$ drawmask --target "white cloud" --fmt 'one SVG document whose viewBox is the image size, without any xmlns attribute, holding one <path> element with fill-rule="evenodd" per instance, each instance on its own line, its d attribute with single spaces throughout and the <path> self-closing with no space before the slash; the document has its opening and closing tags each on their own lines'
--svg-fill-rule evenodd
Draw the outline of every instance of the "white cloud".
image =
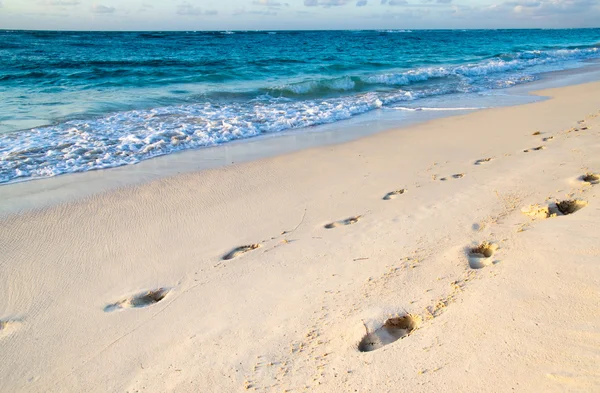
<svg viewBox="0 0 600 393">
<path fill-rule="evenodd" d="M 179 15 L 189 16 L 208 15 L 216 15 L 218 12 L 215 10 L 204 10 L 199 7 L 196 7 L 191 4 L 187 2 L 185 2 L 179 5 L 176 13 Z"/>
<path fill-rule="evenodd" d="M 39 2 L 39 3 L 43 5 L 52 6 L 73 6 L 81 4 L 82 3 L 78 0 L 43 0 Z"/>
<path fill-rule="evenodd" d="M 289 3 L 282 3 L 276 0 L 254 0 L 252 4 L 257 5 L 263 6 L 274 7 L 289 6 Z"/>
<path fill-rule="evenodd" d="M 483 10 L 487 12 L 495 12 L 501 14 L 510 14 L 525 18 L 559 18 L 565 14 L 582 14 L 595 11 L 600 13 L 600 3 L 596 0 L 511 0 L 489 6 Z"/>
<path fill-rule="evenodd" d="M 351 1 L 349 0 L 304 0 L 304 5 L 308 7 L 317 6 L 328 7 L 339 6 L 343 6 L 349 3 Z"/>
<path fill-rule="evenodd" d="M 117 10 L 113 7 L 109 7 L 102 5 L 93 5 L 91 9 L 93 13 L 102 14 L 111 14 L 115 12 Z"/>
</svg>

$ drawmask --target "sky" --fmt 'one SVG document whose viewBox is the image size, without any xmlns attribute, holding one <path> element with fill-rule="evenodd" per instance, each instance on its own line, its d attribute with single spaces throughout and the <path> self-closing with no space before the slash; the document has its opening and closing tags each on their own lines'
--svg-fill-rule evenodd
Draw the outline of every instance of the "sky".
<svg viewBox="0 0 600 393">
<path fill-rule="evenodd" d="M 0 0 L 0 29 L 81 30 L 224 30 L 369 29 L 501 28 L 545 28 L 600 27 L 600 0 Z"/>
</svg>

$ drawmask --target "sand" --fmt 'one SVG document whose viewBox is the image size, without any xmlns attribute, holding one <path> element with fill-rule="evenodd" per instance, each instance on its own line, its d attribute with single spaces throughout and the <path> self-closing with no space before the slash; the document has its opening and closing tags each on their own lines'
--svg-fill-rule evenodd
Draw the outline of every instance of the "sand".
<svg viewBox="0 0 600 393">
<path fill-rule="evenodd" d="M 321 147 L 247 163 L 168 177 L 47 207 L 0 218 L 0 321 L 0 392 L 426 392 L 552 392 L 600 390 L 600 206 L 600 185 L 584 181 L 583 176 L 600 172 L 600 82 L 537 92 L 552 99 L 522 106 L 492 109 L 380 133 L 340 145 Z"/>
</svg>

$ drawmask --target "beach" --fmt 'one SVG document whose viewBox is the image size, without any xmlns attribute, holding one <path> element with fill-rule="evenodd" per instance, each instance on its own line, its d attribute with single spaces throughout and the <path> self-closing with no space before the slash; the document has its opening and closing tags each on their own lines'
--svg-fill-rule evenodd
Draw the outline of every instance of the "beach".
<svg viewBox="0 0 600 393">
<path fill-rule="evenodd" d="M 1 353 L 0 391 L 7 392 L 457 392 L 590 392 L 600 390 L 600 257 L 598 242 L 600 149 L 600 81 L 536 92 L 549 99 L 523 105 L 488 109 L 390 130 L 338 144 L 312 147 L 295 152 L 157 178 L 76 197 L 61 196 L 61 177 L 1 186 L 0 195 L 12 204 L 25 203 L 21 209 L 7 209 L 0 218 Z M 69 175 L 82 190 L 99 172 Z M 385 346 L 378 342 L 383 333 L 401 337 Z"/>
</svg>

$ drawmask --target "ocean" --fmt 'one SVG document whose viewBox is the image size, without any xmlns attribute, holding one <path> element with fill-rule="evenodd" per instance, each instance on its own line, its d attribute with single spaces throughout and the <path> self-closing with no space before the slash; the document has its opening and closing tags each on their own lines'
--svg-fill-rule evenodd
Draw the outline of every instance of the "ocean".
<svg viewBox="0 0 600 393">
<path fill-rule="evenodd" d="M 566 30 L 447 30 L 180 32 L 82 32 L 0 31 L 0 183 L 4 183 L 133 164 L 156 156 L 221 144 L 245 138 L 339 122 L 373 111 L 392 108 L 418 110 L 421 103 L 433 96 L 460 104 L 461 95 L 485 94 L 538 80 L 541 73 L 580 67 L 587 60 L 600 58 L 600 29 L 570 29 Z"/>
</svg>

